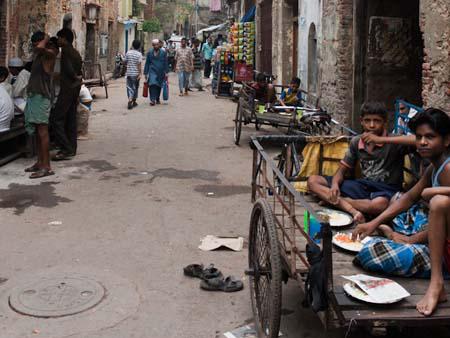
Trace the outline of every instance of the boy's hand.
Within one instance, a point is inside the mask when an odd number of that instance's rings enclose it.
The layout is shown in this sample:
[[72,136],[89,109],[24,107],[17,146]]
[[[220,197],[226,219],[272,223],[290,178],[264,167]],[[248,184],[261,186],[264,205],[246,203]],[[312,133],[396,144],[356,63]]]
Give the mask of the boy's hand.
[[369,235],[376,229],[376,225],[374,225],[369,222],[370,223],[362,223],[357,225],[352,234],[352,240],[355,240],[359,237],[360,240],[364,239],[365,237]]
[[435,194],[433,190],[433,188],[425,188],[422,192],[421,196],[425,201],[429,201]]
[[329,203],[335,205],[339,202],[340,194],[340,190],[338,185],[332,184],[330,191],[329,199]]
[[372,133],[367,133],[367,132],[362,134],[361,139],[366,143],[370,143],[377,144],[382,143],[382,138]]
[[411,244],[410,241],[410,237],[406,236],[396,232],[393,232],[390,239],[394,241],[395,242],[403,244]]

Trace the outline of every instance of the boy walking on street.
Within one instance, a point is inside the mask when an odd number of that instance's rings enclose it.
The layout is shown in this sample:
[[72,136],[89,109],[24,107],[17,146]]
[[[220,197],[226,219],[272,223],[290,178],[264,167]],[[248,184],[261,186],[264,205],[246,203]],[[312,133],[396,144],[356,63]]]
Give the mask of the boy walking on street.
[[176,69],[178,76],[179,84],[180,96],[188,95],[189,85],[189,79],[194,67],[193,66],[193,53],[191,48],[187,47],[187,39],[182,37],[181,43],[181,47],[177,49],[175,57]]
[[138,96],[139,84],[142,71],[142,55],[139,50],[141,46],[141,42],[138,40],[134,40],[132,43],[132,49],[127,52],[125,57],[126,75],[126,83],[128,99],[128,109],[132,109],[132,108],[137,106],[136,100]]
[[74,38],[73,32],[70,29],[64,28],[57,33],[58,41],[58,46],[62,48],[61,61],[60,84],[60,92],[52,116],[52,126],[56,144],[60,147],[60,151],[51,159],[58,161],[71,159],[76,154],[77,148],[77,109],[80,90],[82,82],[82,60],[80,55],[72,45]]
[[[394,194],[402,189],[404,156],[413,150],[409,147],[414,145],[414,138],[407,137],[387,137],[386,127],[387,121],[387,111],[381,103],[374,102],[363,104],[361,111],[361,123],[365,133],[357,136],[352,139],[346,154],[334,176],[328,177],[314,175],[308,178],[308,190],[315,194],[323,201],[351,214],[357,224],[365,221],[364,214],[377,215],[388,207],[389,201]],[[361,169],[362,179],[345,179],[346,172],[355,168],[358,163]],[[397,140],[397,144],[388,140]],[[373,139],[380,140],[374,142]]]
[[33,179],[54,175],[50,165],[48,122],[54,96],[54,91],[52,78],[56,57],[55,51],[47,46],[49,38],[44,32],[35,32],[31,38],[34,56],[33,64],[27,90],[27,101],[25,109],[25,127],[28,133],[32,136],[36,131],[37,151],[37,162],[32,166],[25,169],[25,172],[31,172],[30,178]]

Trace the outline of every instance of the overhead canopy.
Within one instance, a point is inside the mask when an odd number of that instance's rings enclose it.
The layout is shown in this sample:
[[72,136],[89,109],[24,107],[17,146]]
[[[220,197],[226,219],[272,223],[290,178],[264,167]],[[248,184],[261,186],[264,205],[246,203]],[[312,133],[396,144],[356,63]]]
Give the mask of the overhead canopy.
[[249,22],[254,21],[255,17],[256,10],[256,6],[254,4],[242,18],[241,21],[242,23],[247,22]]
[[197,38],[202,39],[203,37],[203,33],[212,33],[212,32],[220,30],[226,27],[227,23],[222,23],[222,24],[211,26],[208,27],[200,30],[196,33]]

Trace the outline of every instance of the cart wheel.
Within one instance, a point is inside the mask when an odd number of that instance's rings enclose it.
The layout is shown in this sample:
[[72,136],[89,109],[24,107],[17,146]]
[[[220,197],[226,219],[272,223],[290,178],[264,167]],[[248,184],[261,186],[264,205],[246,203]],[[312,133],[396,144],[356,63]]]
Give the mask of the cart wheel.
[[254,203],[250,224],[249,245],[249,286],[251,295],[252,307],[259,337],[264,338],[277,338],[279,334],[280,322],[281,318],[282,270],[280,251],[276,227],[271,208],[266,200],[260,199]]
[[236,145],[239,145],[240,137],[241,135],[243,115],[241,104],[240,101],[237,105],[236,113],[234,123],[235,121],[234,134],[234,141]]

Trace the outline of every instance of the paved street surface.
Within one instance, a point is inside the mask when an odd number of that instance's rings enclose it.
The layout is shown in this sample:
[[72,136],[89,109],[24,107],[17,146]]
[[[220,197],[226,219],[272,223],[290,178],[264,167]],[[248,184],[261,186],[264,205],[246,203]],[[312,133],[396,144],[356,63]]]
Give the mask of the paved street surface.
[[[188,97],[177,97],[175,78],[172,74],[170,104],[151,107],[141,98],[137,108],[127,111],[123,78],[110,84],[110,100],[105,100],[101,89],[95,90],[98,95],[90,122],[90,140],[80,142],[78,155],[73,161],[54,163],[56,175],[39,181],[30,181],[22,170],[31,160],[21,159],[0,168],[0,217],[1,221],[0,252],[0,277],[8,280],[0,285],[0,337],[91,338],[207,338],[222,337],[224,332],[250,322],[252,318],[247,281],[243,273],[247,262],[246,245],[242,252],[221,251],[203,252],[198,249],[201,237],[210,234],[228,236],[247,236],[251,208],[250,191],[251,153],[247,145],[253,128],[244,128],[241,148],[233,144],[233,117],[235,104],[227,100],[215,99],[209,92],[201,93],[195,92]],[[10,309],[7,299],[15,287],[32,283],[38,278],[63,274],[88,277],[101,283],[106,289],[105,299],[90,310],[71,316],[53,319],[42,319],[18,314]],[[327,337],[313,313],[301,309],[301,294],[293,281],[284,290],[282,332],[288,337]],[[191,263],[214,263],[224,274],[244,278],[245,290],[233,294],[209,293],[199,289],[199,280],[183,277],[182,267]],[[58,298],[49,302],[64,303],[64,292]]]

